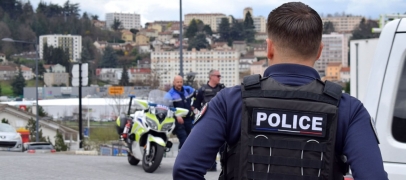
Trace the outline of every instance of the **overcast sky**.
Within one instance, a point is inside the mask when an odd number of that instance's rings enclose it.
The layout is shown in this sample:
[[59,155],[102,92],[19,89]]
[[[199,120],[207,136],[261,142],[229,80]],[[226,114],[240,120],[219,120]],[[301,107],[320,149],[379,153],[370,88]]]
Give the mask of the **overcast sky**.
[[[100,20],[105,20],[105,13],[112,12],[137,13],[141,15],[141,22],[143,26],[147,22],[158,20],[179,20],[179,0],[70,0],[71,3],[80,3],[81,14],[85,11],[91,14],[97,14]],[[344,12],[348,14],[361,15],[369,18],[378,19],[380,14],[406,13],[406,0],[303,0],[302,2],[306,3],[316,10],[319,14],[324,15]],[[243,10],[246,7],[252,7],[254,16],[262,16],[267,17],[270,11],[283,3],[289,1],[279,0],[182,0],[183,14],[192,13],[223,13],[227,15],[232,15],[236,18],[242,18]],[[62,5],[67,0],[30,0],[35,10],[40,1]]]

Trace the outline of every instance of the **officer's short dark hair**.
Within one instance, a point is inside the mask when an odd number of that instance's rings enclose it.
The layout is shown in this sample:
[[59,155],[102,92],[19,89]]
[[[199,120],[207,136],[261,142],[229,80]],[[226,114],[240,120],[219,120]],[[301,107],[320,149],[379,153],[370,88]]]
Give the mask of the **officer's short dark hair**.
[[282,5],[275,9],[269,14],[267,22],[267,30],[269,39],[271,39],[276,46],[284,50],[287,50],[294,55],[306,57],[307,58],[312,57],[317,55],[319,47],[321,42],[323,29],[322,21],[318,13],[313,9],[307,5],[303,3],[299,2],[290,2]]

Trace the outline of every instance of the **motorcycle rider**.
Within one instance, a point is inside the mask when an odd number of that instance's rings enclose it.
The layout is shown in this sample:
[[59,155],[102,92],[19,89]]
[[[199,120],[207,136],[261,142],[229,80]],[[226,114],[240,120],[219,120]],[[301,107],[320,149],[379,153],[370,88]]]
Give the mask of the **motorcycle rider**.
[[168,92],[166,96],[166,98],[170,99],[173,103],[174,108],[175,107],[184,108],[189,110],[189,114],[184,117],[176,117],[176,121],[175,122],[176,126],[175,129],[177,137],[179,140],[179,150],[181,149],[183,144],[190,133],[193,126],[194,115],[192,106],[191,105],[192,97],[193,99],[196,95],[195,89],[189,86],[184,86],[183,84],[183,80],[182,76],[177,75],[176,77],[175,75],[173,82],[173,86]]

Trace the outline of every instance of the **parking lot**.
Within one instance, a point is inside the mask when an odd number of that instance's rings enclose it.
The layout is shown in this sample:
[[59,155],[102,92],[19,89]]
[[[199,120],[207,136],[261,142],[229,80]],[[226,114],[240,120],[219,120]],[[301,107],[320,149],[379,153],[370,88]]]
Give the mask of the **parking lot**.
[[[159,168],[153,173],[145,173],[141,165],[133,166],[129,165],[125,156],[101,156],[75,155],[64,153],[40,154],[32,154],[17,152],[8,152],[0,151],[0,179],[5,180],[21,180],[25,179],[42,180],[66,180],[82,180],[124,179],[161,180],[172,179],[172,171],[175,158],[171,157],[164,158]],[[213,180],[218,179],[219,171],[215,172],[208,172],[205,177],[208,180]]]

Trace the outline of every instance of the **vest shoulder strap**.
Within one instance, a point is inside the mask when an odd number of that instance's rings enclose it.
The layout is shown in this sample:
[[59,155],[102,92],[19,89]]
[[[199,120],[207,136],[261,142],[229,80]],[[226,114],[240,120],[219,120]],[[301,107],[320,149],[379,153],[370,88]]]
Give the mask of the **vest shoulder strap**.
[[325,81],[325,87],[324,85],[323,93],[324,93],[333,98],[337,100],[337,107],[339,103],[342,95],[342,87],[338,84],[334,83],[330,81]]
[[250,75],[246,76],[243,78],[243,82],[242,85],[243,85],[245,90],[260,88],[259,89],[261,88],[261,75],[259,74],[253,74],[255,75]]

